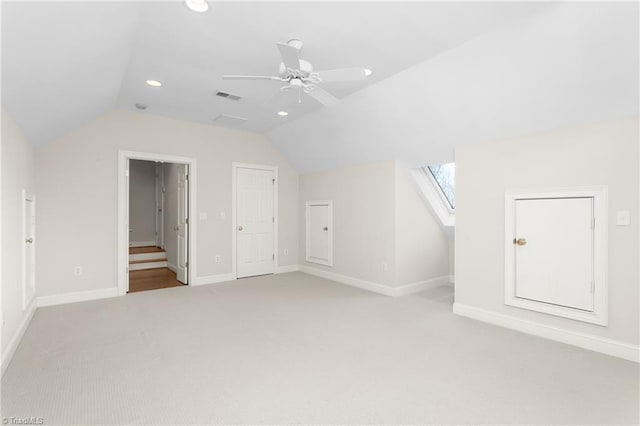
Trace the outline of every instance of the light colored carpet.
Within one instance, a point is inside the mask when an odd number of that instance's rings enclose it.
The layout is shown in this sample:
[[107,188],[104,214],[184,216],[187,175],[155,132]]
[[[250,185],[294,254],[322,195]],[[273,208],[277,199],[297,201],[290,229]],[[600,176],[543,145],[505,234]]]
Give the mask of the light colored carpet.
[[3,378],[2,398],[3,416],[43,416],[45,424],[218,423],[561,423],[638,423],[638,365],[629,362],[455,316],[451,313],[452,289],[445,286],[407,297],[392,298],[366,292],[300,273],[291,273],[207,286],[173,288],[126,295],[118,298],[38,309],[10,367]]

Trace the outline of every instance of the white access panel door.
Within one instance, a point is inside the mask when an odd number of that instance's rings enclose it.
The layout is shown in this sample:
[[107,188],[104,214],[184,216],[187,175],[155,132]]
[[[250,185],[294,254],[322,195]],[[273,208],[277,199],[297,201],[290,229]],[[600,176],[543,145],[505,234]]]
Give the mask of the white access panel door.
[[274,170],[269,170],[246,168],[238,168],[236,172],[236,251],[236,264],[237,277],[240,278],[275,273],[274,229],[275,225],[274,206]]
[[35,296],[35,223],[36,218],[35,213],[35,196],[31,196],[24,189],[22,192],[23,214],[23,230],[22,283],[22,309],[26,310],[33,300]]
[[578,198],[524,199],[515,201],[515,297],[587,311],[594,311],[594,206],[592,197]]
[[325,265],[332,266],[332,233],[333,229],[332,222],[332,201],[318,201],[316,202],[307,202],[306,207],[306,261]]
[[178,219],[177,230],[177,263],[176,268],[177,280],[183,283],[187,283],[188,271],[188,198],[188,166],[184,165],[180,167],[178,174],[177,196],[178,204],[177,214]]

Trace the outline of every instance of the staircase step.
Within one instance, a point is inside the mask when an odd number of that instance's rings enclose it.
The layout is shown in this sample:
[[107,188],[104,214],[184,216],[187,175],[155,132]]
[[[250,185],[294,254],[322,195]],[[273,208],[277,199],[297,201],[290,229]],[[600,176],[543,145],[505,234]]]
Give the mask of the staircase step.
[[154,246],[143,246],[141,247],[129,247],[129,253],[132,254],[148,253],[165,251],[164,250],[158,247]]
[[166,259],[166,252],[162,250],[161,251],[157,251],[145,253],[134,253],[129,255],[129,262],[136,261],[141,261],[161,259]]
[[162,268],[168,267],[168,262],[166,258],[162,259],[158,259],[149,261],[150,260],[145,260],[133,261],[129,263],[129,271],[133,271],[149,269]]

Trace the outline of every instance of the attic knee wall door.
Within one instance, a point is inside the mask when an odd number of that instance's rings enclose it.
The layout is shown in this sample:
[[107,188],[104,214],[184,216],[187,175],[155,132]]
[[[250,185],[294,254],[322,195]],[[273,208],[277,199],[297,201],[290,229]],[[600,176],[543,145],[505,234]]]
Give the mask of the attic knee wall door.
[[332,208],[332,201],[306,202],[306,261],[329,266],[333,266],[333,254],[332,243],[333,239]]
[[[596,231],[596,219],[603,221],[603,217],[597,218],[595,196],[577,194],[571,197],[518,197],[513,200],[511,214],[513,218],[512,232],[507,231],[507,245],[507,261],[512,263],[512,275],[511,292],[507,292],[507,304],[576,319],[581,317],[593,319],[601,314],[602,298],[606,296],[603,284],[603,269],[598,261],[597,243],[602,247],[601,237]],[[598,226],[607,226],[605,221]]]

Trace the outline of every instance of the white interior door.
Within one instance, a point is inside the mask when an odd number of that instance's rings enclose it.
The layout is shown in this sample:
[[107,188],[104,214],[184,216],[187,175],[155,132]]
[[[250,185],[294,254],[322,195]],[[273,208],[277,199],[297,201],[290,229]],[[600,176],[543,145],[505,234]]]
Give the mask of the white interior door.
[[332,201],[319,201],[317,202],[307,202],[306,211],[306,261],[331,266],[332,264]]
[[236,269],[238,278],[275,273],[274,235],[274,171],[246,168],[237,168],[236,173]]
[[155,187],[156,213],[156,228],[155,232],[156,238],[156,246],[162,248],[164,247],[164,176],[163,163],[156,163],[155,170],[156,174]]
[[186,284],[188,275],[188,195],[188,165],[181,165],[178,174],[177,197],[178,201],[177,248],[177,280]]
[[516,237],[513,242],[516,246],[515,259],[515,285],[516,297],[593,312],[594,306],[594,230],[593,197],[578,198],[528,199],[515,201],[515,225]]
[[23,298],[22,309],[25,310],[33,300],[35,293],[35,227],[36,223],[35,208],[35,196],[29,194],[23,190],[23,255],[22,294]]

